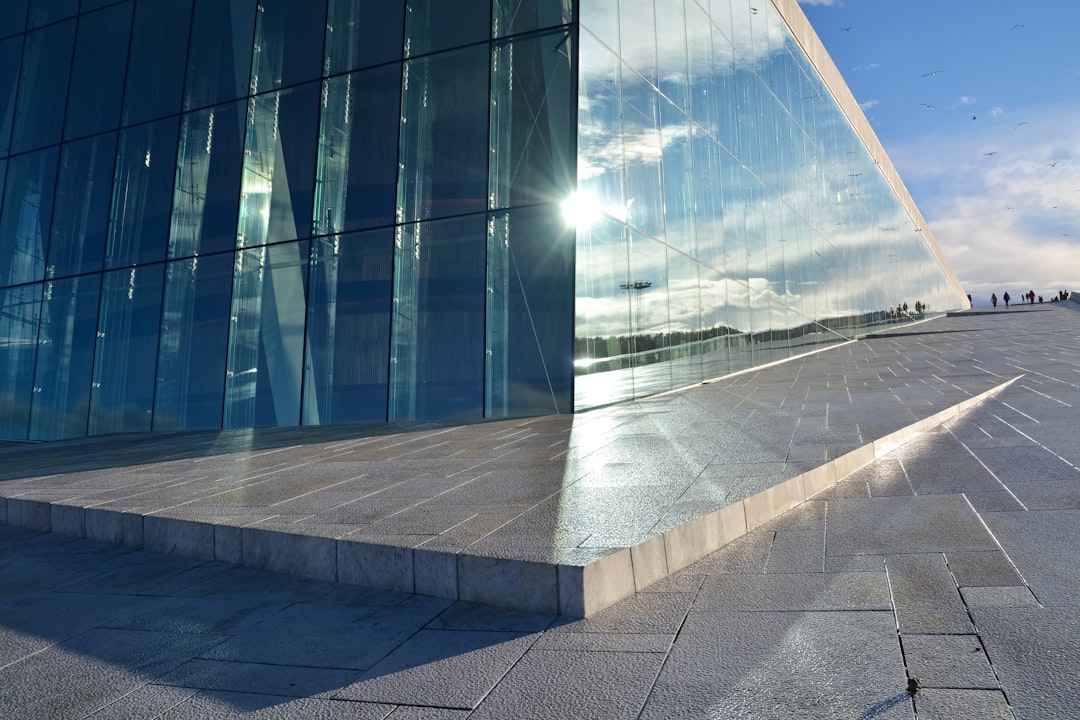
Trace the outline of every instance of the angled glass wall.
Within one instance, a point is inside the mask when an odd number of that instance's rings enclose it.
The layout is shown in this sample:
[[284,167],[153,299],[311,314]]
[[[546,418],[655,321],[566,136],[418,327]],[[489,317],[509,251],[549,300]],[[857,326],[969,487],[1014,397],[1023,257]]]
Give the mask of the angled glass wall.
[[939,264],[919,227],[773,5],[742,0],[709,3],[699,0],[582,0],[580,9],[577,192],[566,211],[577,227],[577,286],[575,332],[575,408],[579,410],[685,386],[859,336],[884,323],[907,322],[964,305],[959,287]]
[[11,0],[0,8],[0,438],[46,440],[106,433],[399,421],[457,422],[573,411],[677,388],[863,333],[874,325],[959,306],[959,297],[890,186],[770,3],[754,10],[747,0],[383,0]]
[[574,233],[558,212],[575,178],[575,12],[571,0],[386,0],[11,0],[0,14],[0,438],[47,440],[102,433],[413,420],[463,421],[573,410]]

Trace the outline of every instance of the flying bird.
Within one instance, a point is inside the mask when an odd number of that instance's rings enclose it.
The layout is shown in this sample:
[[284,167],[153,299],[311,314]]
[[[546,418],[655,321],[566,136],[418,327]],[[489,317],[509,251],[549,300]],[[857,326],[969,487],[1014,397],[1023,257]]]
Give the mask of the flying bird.
[[921,103],[921,104],[924,108],[929,109],[931,110],[936,109],[936,106],[929,104],[925,103]]
[[941,70],[935,70],[923,74],[922,77],[933,77],[945,71]]
[[841,28],[842,31],[846,32],[850,32],[854,29],[852,26],[849,26]]
[[1059,160],[1055,160],[1054,162],[1050,163],[1048,163],[1048,166],[1053,167],[1051,168],[1056,167],[1057,163],[1058,165]]
[[998,151],[992,151],[983,153],[984,157],[989,157],[998,154]]
[[1014,125],[1014,130],[1024,125],[1029,124],[1029,123],[1025,121],[1018,123],[1015,127]]
[[1022,29],[1026,27],[1025,25],[1021,24],[1016,24],[1012,26],[1011,30],[1013,30]]

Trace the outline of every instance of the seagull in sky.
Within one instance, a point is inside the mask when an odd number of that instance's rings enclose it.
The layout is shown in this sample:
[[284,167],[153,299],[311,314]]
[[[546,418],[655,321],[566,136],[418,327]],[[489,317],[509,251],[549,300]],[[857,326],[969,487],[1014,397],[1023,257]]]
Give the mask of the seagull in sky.
[[925,103],[921,103],[921,104],[924,108],[929,109],[931,110],[936,109],[936,106],[929,104]]
[[941,70],[935,70],[923,74],[922,77],[933,77],[945,71]]
[[853,31],[854,28],[851,26],[847,26],[840,29],[845,32],[849,32]]
[[998,154],[998,151],[992,151],[983,153],[984,157],[989,157]]
[[1055,160],[1054,162],[1050,163],[1048,163],[1048,166],[1053,167],[1051,168],[1056,167],[1057,163],[1058,165],[1059,160]]
[[1018,123],[1015,127],[1014,125],[1014,130],[1017,129],[1022,126],[1025,125],[1029,124],[1029,123],[1025,121]]
[[1021,24],[1016,24],[1012,26],[1011,30],[1013,30],[1022,29],[1026,27],[1025,25]]

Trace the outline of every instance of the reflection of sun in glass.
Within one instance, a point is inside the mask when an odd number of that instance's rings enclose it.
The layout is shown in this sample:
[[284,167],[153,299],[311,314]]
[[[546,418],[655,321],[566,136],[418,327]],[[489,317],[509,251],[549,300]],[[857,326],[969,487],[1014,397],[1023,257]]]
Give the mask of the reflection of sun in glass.
[[633,201],[628,202],[626,207],[616,205],[602,206],[594,196],[586,192],[575,192],[562,202],[561,210],[564,221],[569,225],[582,230],[587,229],[597,222],[602,216],[606,215],[620,222],[626,222],[629,206]]
[[601,211],[598,203],[594,197],[586,193],[575,192],[563,201],[561,208],[564,221],[568,224],[579,229],[587,229],[600,217]]

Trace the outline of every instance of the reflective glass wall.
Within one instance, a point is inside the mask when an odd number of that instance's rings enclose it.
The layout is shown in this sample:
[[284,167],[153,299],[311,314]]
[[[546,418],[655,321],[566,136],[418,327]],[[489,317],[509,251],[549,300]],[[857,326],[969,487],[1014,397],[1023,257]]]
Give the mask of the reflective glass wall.
[[888,183],[769,3],[715,0],[6,0],[0,4],[0,438],[47,440],[101,433],[420,420],[466,421],[572,411],[679,387],[859,334],[875,324],[906,321],[961,304]]
[[932,254],[928,241],[771,3],[748,0],[580,0],[577,193],[565,209],[577,229],[575,353],[575,405],[578,410],[676,388],[855,337],[882,325],[908,322],[963,306],[966,300]]
[[101,433],[403,420],[472,420],[571,411],[575,235],[558,210],[574,185],[576,57],[571,0],[5,0],[0,9],[0,437],[45,440]]

